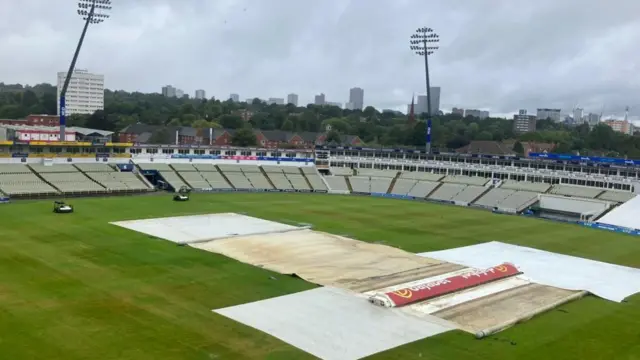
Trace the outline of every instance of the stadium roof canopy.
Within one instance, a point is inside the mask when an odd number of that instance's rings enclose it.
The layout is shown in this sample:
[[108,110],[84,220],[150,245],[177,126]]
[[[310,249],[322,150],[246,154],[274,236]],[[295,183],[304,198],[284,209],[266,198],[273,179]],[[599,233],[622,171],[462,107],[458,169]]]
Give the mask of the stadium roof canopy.
[[[81,127],[67,127],[66,132],[76,133],[80,134],[84,136],[111,136],[114,132],[109,131],[93,129]],[[16,125],[8,125],[0,124],[0,126],[8,129],[17,130],[29,130],[52,131],[58,131],[59,127],[42,126]]]

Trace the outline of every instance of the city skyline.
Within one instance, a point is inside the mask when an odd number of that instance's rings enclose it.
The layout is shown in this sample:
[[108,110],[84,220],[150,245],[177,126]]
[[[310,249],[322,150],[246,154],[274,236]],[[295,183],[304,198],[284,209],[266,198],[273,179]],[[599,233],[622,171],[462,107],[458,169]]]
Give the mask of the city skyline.
[[[205,3],[186,0],[179,3],[163,2],[142,5],[137,2],[123,2],[114,8],[109,22],[89,32],[85,49],[78,60],[78,68],[87,67],[106,76],[105,88],[155,93],[161,84],[176,82],[191,95],[197,88],[222,100],[230,90],[262,98],[292,92],[300,95],[299,103],[312,102],[314,93],[323,92],[332,100],[346,101],[344,91],[356,84],[367,91],[367,103],[377,108],[403,109],[413,93],[423,89],[423,64],[406,46],[406,38],[426,22],[441,34],[440,50],[430,58],[432,81],[446,90],[441,99],[442,110],[458,107],[487,110],[494,114],[512,113],[523,107],[533,113],[537,107],[559,108],[568,111],[577,103],[587,112],[598,112],[605,105],[605,115],[616,114],[620,118],[629,105],[631,118],[640,114],[636,95],[640,90],[640,73],[633,68],[640,27],[635,16],[640,9],[640,3],[618,0],[605,4],[595,0],[555,2],[544,0],[537,2],[495,0],[496,10],[488,13],[484,5],[468,2],[455,7],[443,0],[426,3],[416,0],[393,3],[380,2],[376,7],[367,3],[330,0],[321,4],[302,4],[298,1],[282,0],[275,5],[245,0],[232,4]],[[27,0],[23,2],[8,2],[3,9],[6,16],[0,38],[4,50],[22,61],[0,60],[0,80],[9,83],[56,83],[52,75],[67,66],[75,44],[66,40],[76,37],[81,24],[72,2],[64,6],[40,0]],[[403,23],[390,29],[373,25],[401,15]],[[174,43],[172,53],[163,55],[161,44]],[[140,22],[137,16],[143,8],[149,21]],[[386,49],[382,61],[365,61],[379,56],[380,49]],[[221,64],[221,68],[211,67],[212,56]],[[423,19],[426,10],[440,16]],[[598,27],[583,19],[598,18]],[[499,37],[502,41],[486,43],[491,37]],[[375,43],[356,40],[375,37]],[[25,5],[34,11],[24,11]]]

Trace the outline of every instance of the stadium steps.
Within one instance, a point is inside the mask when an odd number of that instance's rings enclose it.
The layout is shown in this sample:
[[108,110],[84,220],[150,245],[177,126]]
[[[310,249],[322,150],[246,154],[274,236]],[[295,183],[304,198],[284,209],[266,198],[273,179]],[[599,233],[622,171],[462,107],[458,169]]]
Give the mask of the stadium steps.
[[173,167],[173,164],[169,164],[169,166],[172,170],[182,182],[188,186],[188,187],[193,189],[193,187],[189,182],[185,180],[178,170]]
[[52,187],[54,189],[60,194],[63,194],[63,192],[58,188],[51,183],[49,182],[45,179],[36,171],[28,164],[27,163],[27,168],[33,173],[41,180],[45,183]]
[[311,190],[315,190],[315,188],[313,187],[303,171],[302,172],[302,168],[299,167],[298,169],[300,173],[301,173],[307,184]]
[[386,194],[391,194],[392,191],[395,185],[397,179],[400,177],[401,173],[399,170],[396,174],[396,175],[392,180],[386,192]]
[[348,176],[344,176],[346,184],[347,184],[347,189],[348,187],[349,192],[353,192],[353,190],[352,186],[350,182],[350,177]]
[[425,195],[424,199],[426,199],[438,190],[443,184],[442,182],[438,182],[438,185],[433,188],[433,190],[426,195]]
[[236,188],[233,183],[229,180],[224,172],[220,169],[218,165],[214,165],[214,166],[221,175],[226,182],[235,190],[236,190]]
[[[267,173],[262,167],[263,166],[259,166],[259,168],[263,176],[267,179],[268,183],[272,186],[273,189],[278,189],[274,184],[270,178]],[[228,179],[227,181],[229,182]]]
[[473,199],[473,200],[469,202],[469,204],[473,204],[494,188],[492,187],[486,187],[484,191],[479,195]]
[[86,177],[98,185],[102,188],[106,190],[108,189],[104,186],[104,185],[92,178],[89,174],[85,172],[75,164],[72,164],[74,168],[75,168]]

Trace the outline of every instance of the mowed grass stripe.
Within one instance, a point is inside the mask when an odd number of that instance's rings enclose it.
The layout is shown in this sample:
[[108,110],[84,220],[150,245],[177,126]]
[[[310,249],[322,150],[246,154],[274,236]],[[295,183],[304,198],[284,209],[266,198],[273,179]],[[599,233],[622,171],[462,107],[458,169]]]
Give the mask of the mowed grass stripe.
[[[438,250],[495,240],[636,267],[640,267],[640,242],[637,238],[570,225],[495,214],[479,210],[425,203],[365,197],[306,194],[195,194],[189,203],[173,203],[168,196],[74,199],[76,213],[66,216],[52,214],[50,202],[20,202],[0,207],[0,354],[7,359],[274,359],[303,359],[312,357],[271,337],[218,315],[209,310],[314,288],[309,283],[236,262],[231,259],[153,238],[108,224],[113,221],[222,212],[239,212],[276,221],[313,223],[316,229],[349,236],[366,241],[381,242],[415,252]],[[569,304],[483,341],[474,340],[468,333],[453,332],[407,345],[372,357],[376,359],[417,358],[421,353],[423,359],[540,359],[631,359],[639,355],[640,323],[640,297],[636,296],[621,305],[591,297]]]

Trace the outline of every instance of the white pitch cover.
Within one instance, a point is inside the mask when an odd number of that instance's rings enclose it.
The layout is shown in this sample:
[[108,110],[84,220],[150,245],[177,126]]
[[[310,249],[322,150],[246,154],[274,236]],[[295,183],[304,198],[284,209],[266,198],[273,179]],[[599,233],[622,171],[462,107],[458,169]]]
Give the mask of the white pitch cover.
[[516,264],[525,277],[536,283],[571,290],[583,290],[608,300],[619,302],[636,293],[640,292],[640,269],[622,266],[525,247],[507,244],[495,241],[486,243],[440,251],[423,253],[417,255],[477,268],[488,268],[498,263],[509,262]]
[[327,286],[315,289],[227,308],[214,310],[214,312],[269,334],[289,344],[324,360],[356,360],[364,357],[454,329],[455,325],[428,315],[418,317],[407,314],[398,309],[383,308],[370,305],[365,297]]

